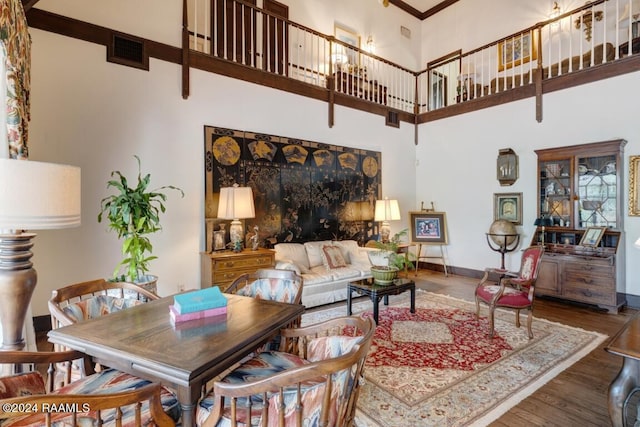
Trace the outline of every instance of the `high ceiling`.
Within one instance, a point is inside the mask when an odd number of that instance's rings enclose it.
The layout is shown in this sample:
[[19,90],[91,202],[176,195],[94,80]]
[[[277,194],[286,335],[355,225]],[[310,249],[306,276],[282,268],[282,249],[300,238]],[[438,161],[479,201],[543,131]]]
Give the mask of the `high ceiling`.
[[403,10],[419,19],[425,19],[443,9],[458,1],[459,0],[388,0],[389,4],[389,7],[398,7]]

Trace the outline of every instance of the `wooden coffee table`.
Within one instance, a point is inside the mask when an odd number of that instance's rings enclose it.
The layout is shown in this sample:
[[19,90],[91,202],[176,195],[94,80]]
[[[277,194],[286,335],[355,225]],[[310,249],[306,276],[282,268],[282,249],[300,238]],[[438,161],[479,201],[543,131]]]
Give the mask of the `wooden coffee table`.
[[379,308],[379,301],[384,298],[384,304],[388,306],[388,299],[389,295],[397,295],[409,290],[411,294],[410,301],[410,309],[411,313],[415,313],[415,282],[409,279],[399,278],[388,284],[378,284],[371,278],[348,283],[347,304],[347,314],[352,316],[352,293],[355,292],[361,295],[369,296],[373,304],[373,316],[377,326],[378,322]]

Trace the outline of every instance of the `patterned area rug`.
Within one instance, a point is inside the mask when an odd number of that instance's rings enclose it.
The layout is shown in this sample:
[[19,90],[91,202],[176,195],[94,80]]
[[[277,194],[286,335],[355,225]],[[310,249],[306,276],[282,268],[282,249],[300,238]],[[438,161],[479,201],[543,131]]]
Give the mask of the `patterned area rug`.
[[[514,313],[510,311],[496,312],[496,335],[492,341],[486,335],[488,324],[486,317],[475,320],[475,303],[423,291],[416,291],[416,314],[409,313],[409,293],[391,298],[391,303],[387,308],[381,304],[379,322],[365,369],[365,381],[360,393],[356,422],[358,427],[375,427],[482,426],[489,424],[551,379],[594,349],[606,339],[604,335],[534,318],[533,327],[534,339],[528,340],[524,325],[519,329],[515,327]],[[302,325],[314,323],[334,317],[347,315],[345,306],[304,314]],[[372,317],[370,300],[361,299],[353,306],[353,313]],[[487,316],[485,306],[480,315]]]

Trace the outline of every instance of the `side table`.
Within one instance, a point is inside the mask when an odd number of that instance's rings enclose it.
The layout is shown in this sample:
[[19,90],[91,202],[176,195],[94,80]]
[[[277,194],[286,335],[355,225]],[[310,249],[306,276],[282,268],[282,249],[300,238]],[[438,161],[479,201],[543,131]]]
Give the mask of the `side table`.
[[347,297],[347,315],[352,315],[352,293],[355,292],[361,295],[369,296],[373,304],[373,315],[376,325],[378,324],[379,312],[379,301],[384,298],[384,304],[388,305],[388,299],[389,295],[397,295],[409,290],[411,294],[410,301],[410,309],[411,313],[415,313],[415,282],[408,279],[395,279],[391,284],[378,284],[371,278],[348,283]]
[[608,392],[608,409],[613,427],[622,427],[625,425],[624,414],[625,406],[628,397],[636,388],[640,387],[640,314],[633,317],[611,340],[605,348],[607,352],[618,355],[623,357],[622,367],[619,373],[610,385]]

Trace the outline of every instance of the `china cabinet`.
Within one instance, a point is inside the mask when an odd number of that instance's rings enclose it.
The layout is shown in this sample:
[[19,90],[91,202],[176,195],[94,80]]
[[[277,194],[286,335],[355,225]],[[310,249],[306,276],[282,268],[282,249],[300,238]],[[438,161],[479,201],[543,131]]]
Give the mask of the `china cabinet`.
[[[539,227],[534,234],[531,244],[544,244],[546,249],[540,268],[535,294],[551,296],[594,305],[615,313],[625,302],[623,294],[616,291],[624,289],[623,222],[623,151],[626,141],[618,139],[609,141],[550,149],[536,150],[538,158],[538,217],[548,217],[552,225],[543,228]],[[602,238],[596,245],[589,245],[583,237],[588,228],[605,228]]]

